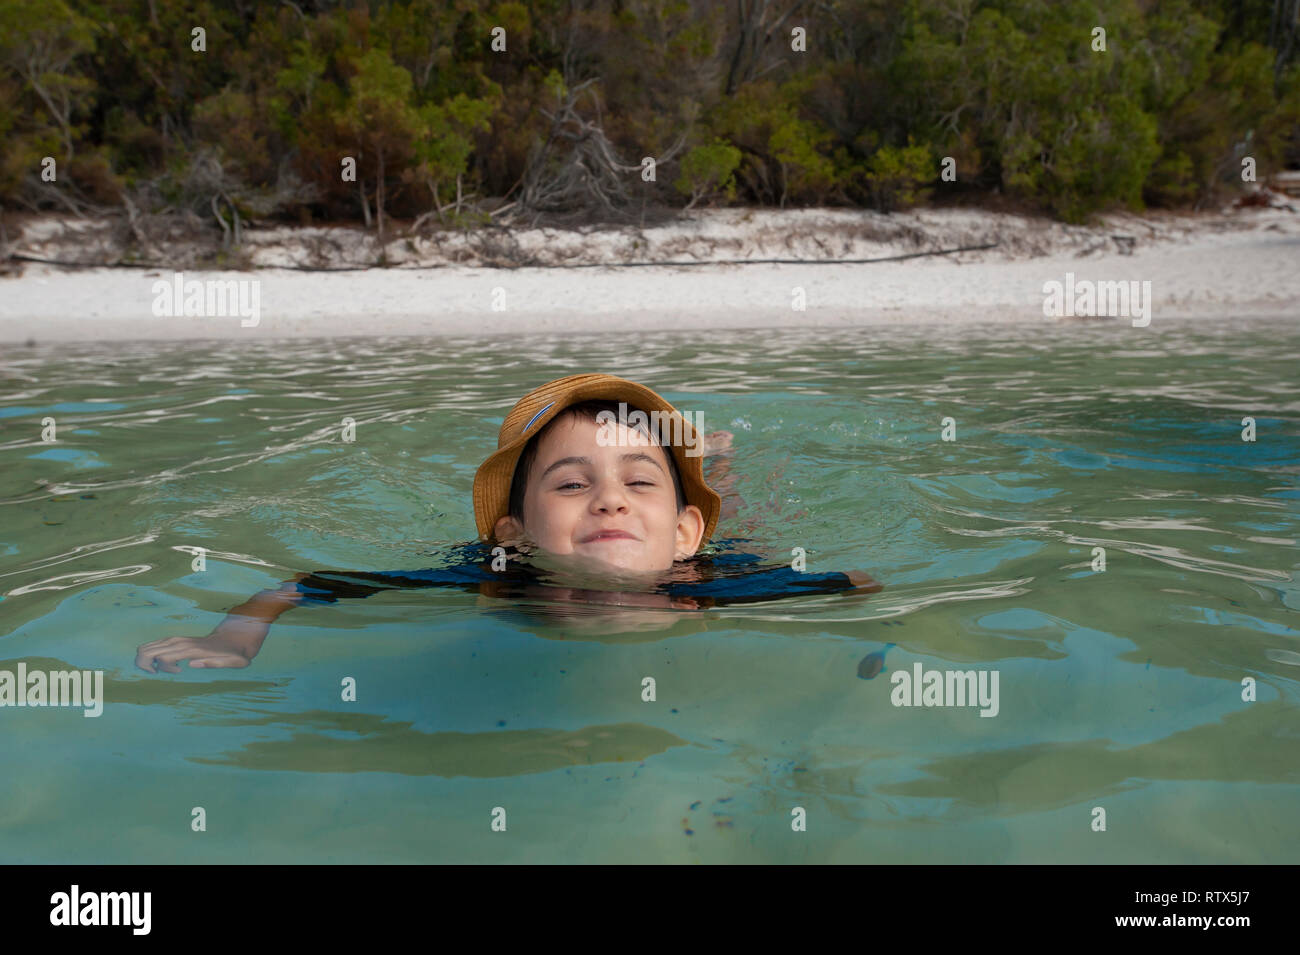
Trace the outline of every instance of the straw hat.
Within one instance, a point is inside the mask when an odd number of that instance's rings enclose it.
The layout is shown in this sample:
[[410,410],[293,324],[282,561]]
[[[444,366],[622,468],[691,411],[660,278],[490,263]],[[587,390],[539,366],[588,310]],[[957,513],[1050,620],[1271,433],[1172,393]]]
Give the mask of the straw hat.
[[[557,379],[543,385],[521,398],[507,414],[499,432],[497,449],[477,470],[473,487],[475,519],[480,538],[489,539],[498,520],[508,514],[510,491],[517,463],[527,441],[569,406],[589,400],[621,401],[646,412],[677,413],[671,404],[649,388],[621,378],[603,374],[580,374]],[[691,422],[682,416],[683,443],[665,446],[676,463],[687,503],[697,506],[703,514],[705,526],[702,542],[709,541],[721,511],[721,499],[703,480],[703,455],[686,455],[688,447],[702,448],[703,436],[696,436]]]

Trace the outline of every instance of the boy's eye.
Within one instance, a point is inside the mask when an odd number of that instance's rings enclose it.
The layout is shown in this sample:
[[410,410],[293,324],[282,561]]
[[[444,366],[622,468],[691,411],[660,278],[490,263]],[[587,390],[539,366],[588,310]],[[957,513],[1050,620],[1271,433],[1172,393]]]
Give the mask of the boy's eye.
[[[575,480],[557,486],[557,490],[565,490],[571,488],[582,488],[586,486],[580,482]],[[640,479],[628,482],[629,485],[642,485],[652,487],[657,486],[655,482],[651,480]]]

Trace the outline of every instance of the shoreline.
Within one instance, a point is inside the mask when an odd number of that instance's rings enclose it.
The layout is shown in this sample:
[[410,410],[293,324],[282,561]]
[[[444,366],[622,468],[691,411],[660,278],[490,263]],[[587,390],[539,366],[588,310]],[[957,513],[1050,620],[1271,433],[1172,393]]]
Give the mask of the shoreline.
[[[158,340],[175,341],[669,331],[788,327],[825,328],[904,324],[926,325],[1077,321],[1044,317],[1044,284],[1067,279],[1150,283],[1150,324],[1203,317],[1300,317],[1300,212],[1252,208],[1193,216],[1116,216],[1088,228],[989,212],[926,210],[892,216],[831,210],[766,211],[722,210],[655,229],[583,232],[523,231],[508,237],[516,254],[536,260],[541,252],[593,268],[492,268],[450,261],[463,252],[440,247],[437,254],[405,239],[411,261],[362,271],[291,271],[269,265],[249,271],[183,270],[184,281],[255,283],[256,324],[245,328],[235,308],[207,316],[159,316],[155,283],[173,283],[174,271],[133,268],[68,269],[28,263],[19,276],[0,278],[0,339],[2,343]],[[785,258],[875,258],[910,255],[993,240],[996,248],[875,263],[609,266],[637,261]],[[255,254],[282,265],[317,240],[312,230],[275,229],[253,234]],[[347,262],[371,238],[354,230],[340,231],[334,263]],[[35,252],[59,251],[48,243]],[[795,308],[802,288],[804,311]]]

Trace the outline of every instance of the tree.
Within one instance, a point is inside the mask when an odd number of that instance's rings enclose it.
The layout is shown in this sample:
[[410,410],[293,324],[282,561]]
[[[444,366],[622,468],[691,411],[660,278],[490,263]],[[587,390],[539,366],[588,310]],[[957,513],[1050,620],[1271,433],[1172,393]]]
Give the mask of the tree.
[[736,189],[734,173],[742,158],[740,150],[720,139],[715,139],[712,143],[693,147],[682,160],[681,173],[674,186],[680,193],[689,197],[689,201],[685,209],[690,210],[701,199],[721,194],[728,199],[734,198]]
[[[444,221],[439,189],[442,182],[454,179],[456,184],[456,212],[459,216],[462,201],[461,180],[473,149],[472,132],[490,130],[489,118],[499,106],[495,99],[476,100],[459,93],[454,98],[443,103],[429,103],[420,108],[414,149],[415,165],[406,172],[407,177],[424,183],[428,189],[439,221]],[[424,220],[423,215],[412,228],[418,229]]]
[[[370,49],[355,62],[356,71],[350,82],[350,95],[343,109],[343,125],[358,146],[358,167],[367,150],[374,154],[376,165],[374,181],[378,232],[381,240],[384,234],[385,185],[389,161],[408,154],[421,124],[421,117],[411,105],[412,81],[408,71],[394,63],[386,50]],[[364,187],[365,177],[358,175],[364,212],[369,226],[369,211]]]
[[76,59],[94,48],[94,27],[92,22],[76,14],[61,0],[50,0],[37,4],[21,0],[0,0],[0,65],[16,74],[39,101],[59,133],[65,163],[73,158],[75,132],[73,114],[91,95],[93,87],[89,79],[69,69]]

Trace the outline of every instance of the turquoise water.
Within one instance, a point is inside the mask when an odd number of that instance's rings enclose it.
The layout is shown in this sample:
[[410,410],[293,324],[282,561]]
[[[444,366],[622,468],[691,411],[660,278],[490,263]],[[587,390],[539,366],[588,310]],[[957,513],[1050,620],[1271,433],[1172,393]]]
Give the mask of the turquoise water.
[[[0,366],[0,668],[102,669],[106,702],[98,719],[69,708],[0,708],[0,862],[766,861],[800,862],[1296,862],[1300,756],[1297,540],[1300,536],[1300,330],[1294,322],[1222,321],[1132,327],[1116,323],[652,336],[8,348]],[[734,438],[732,512],[718,531],[779,563],[803,547],[809,571],[865,569],[886,586],[875,596],[826,595],[702,611],[603,611],[578,618],[519,616],[485,596],[421,589],[289,611],[248,668],[149,675],[133,667],[136,645],[167,636],[205,636],[234,604],[300,570],[420,568],[474,534],[470,482],[513,401],[543,380],[602,370],[641,381]],[[891,678],[919,663],[927,670],[998,671],[999,708],[893,706]],[[859,661],[889,644],[879,676],[859,678]],[[55,418],[59,442],[41,444],[42,417]],[[344,416],[357,422],[356,442],[339,440]],[[193,547],[207,548],[207,570],[191,570]],[[643,677],[656,678],[657,700],[642,701]],[[1255,418],[1256,441],[1241,440],[1244,416]],[[356,702],[340,699],[346,677],[356,679]],[[791,831],[795,808],[806,811],[806,831]],[[1093,548],[1105,548],[1106,570],[1093,570]],[[194,808],[205,810],[206,831],[191,829]]]

